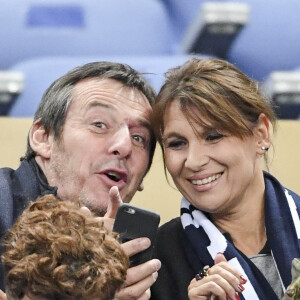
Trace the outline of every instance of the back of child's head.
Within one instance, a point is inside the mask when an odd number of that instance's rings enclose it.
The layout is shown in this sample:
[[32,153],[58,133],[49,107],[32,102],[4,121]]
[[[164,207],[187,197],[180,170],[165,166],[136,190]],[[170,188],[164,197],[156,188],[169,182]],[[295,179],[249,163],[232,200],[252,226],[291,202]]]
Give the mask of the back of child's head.
[[37,296],[47,299],[82,299],[86,300],[95,299],[112,299],[115,293],[121,286],[125,279],[129,261],[116,238],[116,234],[108,232],[95,216],[86,214],[80,210],[80,204],[67,201],[62,201],[51,195],[47,195],[40,198],[26,209],[12,228],[6,235],[3,243],[5,251],[2,258],[5,274],[7,295],[9,299],[21,299],[26,295],[31,295],[33,299]]

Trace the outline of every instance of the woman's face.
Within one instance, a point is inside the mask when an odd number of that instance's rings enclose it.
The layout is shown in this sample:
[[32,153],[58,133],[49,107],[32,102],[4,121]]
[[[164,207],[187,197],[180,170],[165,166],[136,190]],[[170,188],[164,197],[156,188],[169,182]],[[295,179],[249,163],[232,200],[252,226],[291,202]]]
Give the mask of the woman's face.
[[212,128],[208,130],[197,124],[193,124],[194,130],[180,109],[179,102],[176,100],[171,103],[166,111],[164,118],[164,127],[163,138],[166,166],[173,179],[174,182],[179,190],[187,200],[199,209],[211,213],[227,213],[236,207],[244,199],[248,199],[255,194],[254,192],[258,185],[263,181],[261,155],[258,156],[259,138],[255,135],[243,139],[223,133]]

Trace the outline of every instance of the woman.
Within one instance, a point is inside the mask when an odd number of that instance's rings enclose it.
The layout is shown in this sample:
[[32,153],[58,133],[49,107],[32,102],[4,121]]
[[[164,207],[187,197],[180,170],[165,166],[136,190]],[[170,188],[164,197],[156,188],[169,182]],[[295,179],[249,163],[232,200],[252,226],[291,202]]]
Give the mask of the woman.
[[300,197],[284,187],[272,176],[263,170],[263,160],[271,144],[270,131],[276,124],[276,119],[270,105],[262,98],[257,89],[257,85],[234,66],[225,61],[210,59],[205,60],[191,59],[183,65],[168,72],[166,82],[159,93],[154,110],[154,124],[156,133],[163,150],[165,164],[175,184],[183,196],[181,207],[181,217],[172,220],[161,227],[158,235],[155,256],[162,261],[162,268],[152,291],[152,298],[165,300],[198,299],[277,299],[283,296],[284,290],[291,281],[291,262],[294,257],[300,257],[300,228],[299,224]]

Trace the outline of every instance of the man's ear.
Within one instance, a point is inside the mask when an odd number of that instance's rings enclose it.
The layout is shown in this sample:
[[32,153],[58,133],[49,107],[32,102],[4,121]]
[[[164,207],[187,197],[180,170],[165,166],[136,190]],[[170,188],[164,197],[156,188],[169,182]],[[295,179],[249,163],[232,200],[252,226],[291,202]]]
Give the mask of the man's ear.
[[144,190],[144,186],[143,181],[142,181],[139,186],[137,190],[139,191],[143,191]]
[[53,142],[53,134],[47,133],[46,132],[44,127],[45,126],[41,124],[39,120],[38,120],[33,123],[33,124],[30,130],[29,135],[29,139],[30,145],[34,152],[38,155],[46,159],[50,158],[51,154],[51,150]]
[[259,154],[264,154],[266,150],[270,148],[271,142],[270,123],[269,119],[264,115],[266,114],[261,113],[258,118],[257,126],[254,130],[254,135],[255,133],[257,143],[258,151]]

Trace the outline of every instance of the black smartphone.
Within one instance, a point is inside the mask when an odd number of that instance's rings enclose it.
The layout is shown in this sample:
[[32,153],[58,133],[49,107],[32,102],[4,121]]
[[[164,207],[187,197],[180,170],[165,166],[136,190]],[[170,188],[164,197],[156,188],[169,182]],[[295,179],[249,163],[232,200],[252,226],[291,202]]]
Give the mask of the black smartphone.
[[152,211],[144,209],[125,203],[119,206],[114,224],[113,231],[119,233],[119,241],[123,243],[139,237],[145,237],[149,238],[151,242],[151,246],[147,249],[130,257],[130,262],[131,266],[135,266],[143,263],[151,259],[152,257],[156,235],[160,220],[160,216],[156,213]]

